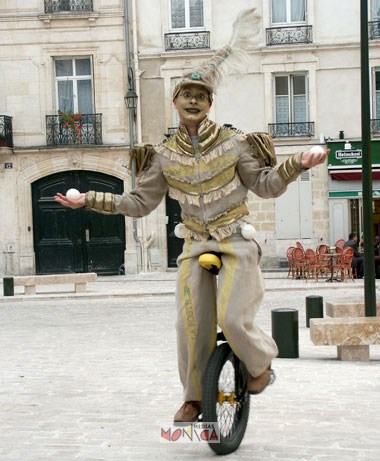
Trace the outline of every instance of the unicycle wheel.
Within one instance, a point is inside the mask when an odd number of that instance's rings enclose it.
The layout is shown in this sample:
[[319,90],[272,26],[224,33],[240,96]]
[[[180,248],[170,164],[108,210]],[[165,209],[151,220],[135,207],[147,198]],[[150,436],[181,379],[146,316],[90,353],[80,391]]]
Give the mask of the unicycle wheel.
[[250,400],[247,391],[248,372],[245,366],[236,356],[231,349],[228,343],[223,343],[217,346],[210,359],[205,374],[203,386],[202,409],[202,422],[217,423],[220,434],[219,443],[209,443],[210,448],[216,453],[222,455],[231,453],[238,448],[244,436],[248,421],[250,404]]

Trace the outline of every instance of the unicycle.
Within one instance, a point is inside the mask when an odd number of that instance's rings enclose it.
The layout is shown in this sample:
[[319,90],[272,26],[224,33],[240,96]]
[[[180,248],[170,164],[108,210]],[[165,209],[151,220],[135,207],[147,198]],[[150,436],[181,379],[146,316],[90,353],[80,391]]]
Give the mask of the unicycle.
[[[248,421],[250,406],[250,397],[247,390],[248,372],[243,362],[235,355],[222,332],[217,333],[217,345],[209,360],[203,381],[202,400],[202,423],[216,423],[219,433],[219,443],[209,443],[210,448],[219,455],[229,454],[236,450],[240,445],[245,433]],[[216,275],[222,264],[218,254],[207,253],[200,256],[199,261],[200,265]]]

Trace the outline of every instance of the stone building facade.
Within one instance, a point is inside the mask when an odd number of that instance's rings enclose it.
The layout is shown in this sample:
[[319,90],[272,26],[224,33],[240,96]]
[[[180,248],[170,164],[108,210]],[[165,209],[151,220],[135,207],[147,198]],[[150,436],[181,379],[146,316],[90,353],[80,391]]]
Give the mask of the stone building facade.
[[[160,143],[178,122],[172,107],[171,93],[177,80],[185,70],[208,58],[229,39],[236,12],[256,5],[261,16],[257,47],[250,53],[244,71],[230,76],[217,91],[210,118],[221,124],[228,123],[246,132],[267,130],[273,135],[279,163],[295,152],[301,152],[316,144],[331,147],[343,136],[352,142],[360,140],[360,4],[353,0],[346,0],[344,10],[340,0],[258,1],[196,0],[2,0],[0,7],[0,22],[3,32],[0,39],[0,128],[11,117],[13,141],[0,148],[0,191],[5,198],[0,205],[0,274],[19,274],[96,270],[100,273],[115,273],[115,267],[107,267],[107,255],[115,254],[128,273],[171,268],[180,244],[176,242],[170,226],[179,219],[175,207],[166,200],[148,217],[138,221],[123,217],[122,231],[117,223],[111,233],[103,220],[94,223],[83,211],[83,219],[63,214],[52,205],[52,190],[94,184],[107,190],[130,190],[133,180],[130,173],[128,152],[131,143]],[[330,213],[336,197],[330,196],[334,186],[329,167],[324,165],[302,175],[283,196],[275,200],[262,200],[250,194],[249,207],[255,217],[259,243],[263,246],[263,267],[278,267],[288,247],[298,240],[308,246],[331,242],[336,235]],[[376,28],[369,44],[372,74],[373,118],[377,119],[377,69],[380,65],[380,49]],[[338,231],[347,234],[351,229],[352,205],[346,196],[342,207],[347,222]],[[131,88],[138,97],[136,110],[126,110],[124,97]],[[377,24],[377,1],[369,1],[370,21]],[[59,112],[83,117],[67,123]],[[63,264],[49,265],[55,258]]]

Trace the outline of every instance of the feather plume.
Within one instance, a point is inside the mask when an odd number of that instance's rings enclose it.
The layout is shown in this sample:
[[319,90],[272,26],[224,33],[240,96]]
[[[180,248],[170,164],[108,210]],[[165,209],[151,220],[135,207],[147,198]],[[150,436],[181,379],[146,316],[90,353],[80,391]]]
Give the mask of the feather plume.
[[257,46],[260,29],[259,27],[261,18],[257,13],[256,8],[241,10],[233,24],[233,31],[229,41],[225,46],[215,52],[211,58],[205,61],[198,66],[192,69],[191,74],[187,73],[186,77],[194,73],[199,74],[202,80],[215,90],[231,72],[240,73],[245,70],[249,60],[248,52],[253,50]]
[[251,9],[242,10],[238,15],[233,24],[233,31],[228,44],[231,48],[236,49],[240,48],[245,51],[249,51],[257,46],[257,37],[259,33],[259,26],[261,18],[257,13],[256,8],[249,8]]

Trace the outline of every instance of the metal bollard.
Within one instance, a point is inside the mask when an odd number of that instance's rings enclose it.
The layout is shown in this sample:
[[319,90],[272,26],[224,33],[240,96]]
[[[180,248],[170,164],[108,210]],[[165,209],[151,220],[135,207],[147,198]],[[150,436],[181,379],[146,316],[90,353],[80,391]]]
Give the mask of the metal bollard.
[[310,328],[310,318],[323,318],[323,297],[321,296],[315,295],[311,295],[306,297],[306,327]]
[[298,310],[289,308],[280,308],[272,310],[271,314],[272,326],[272,336],[277,345],[279,351],[278,358],[299,358],[299,345],[298,322]]
[[12,277],[4,277],[3,280],[3,295],[6,296],[14,296],[14,278]]

